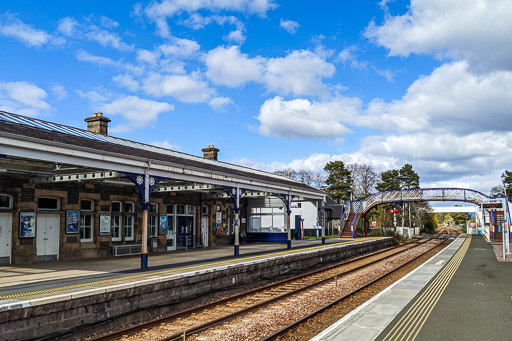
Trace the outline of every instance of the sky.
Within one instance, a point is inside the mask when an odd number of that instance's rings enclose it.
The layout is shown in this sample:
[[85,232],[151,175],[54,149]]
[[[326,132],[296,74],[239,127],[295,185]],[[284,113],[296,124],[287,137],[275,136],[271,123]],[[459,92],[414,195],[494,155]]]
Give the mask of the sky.
[[321,172],[327,162],[336,160],[371,165],[377,173],[411,164],[420,177],[422,187],[462,187],[489,193],[491,187],[501,184],[500,175],[505,169],[512,170],[512,0],[321,1],[237,0],[63,1],[1,0],[0,8],[0,110],[86,129],[84,118],[101,111],[112,120],[108,130],[110,135],[202,156],[201,149],[213,144],[220,149],[219,160],[272,172],[290,167]]

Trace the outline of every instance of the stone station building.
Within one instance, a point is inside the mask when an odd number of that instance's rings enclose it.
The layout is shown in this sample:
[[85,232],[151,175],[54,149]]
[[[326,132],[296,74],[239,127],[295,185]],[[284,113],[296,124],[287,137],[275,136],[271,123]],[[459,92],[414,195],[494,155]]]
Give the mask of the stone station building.
[[[235,229],[238,223],[241,240],[278,241],[291,243],[288,234],[292,202],[310,201],[322,208],[326,193],[279,175],[218,161],[218,149],[211,145],[203,150],[203,158],[166,149],[109,136],[108,129],[109,119],[98,113],[86,119],[88,129],[84,130],[0,111],[0,264],[20,264],[57,259],[62,260],[106,257],[145,252],[144,244],[152,252],[164,252],[195,247],[205,247],[235,243],[235,256],[238,246]],[[267,208],[264,201],[274,203]]]

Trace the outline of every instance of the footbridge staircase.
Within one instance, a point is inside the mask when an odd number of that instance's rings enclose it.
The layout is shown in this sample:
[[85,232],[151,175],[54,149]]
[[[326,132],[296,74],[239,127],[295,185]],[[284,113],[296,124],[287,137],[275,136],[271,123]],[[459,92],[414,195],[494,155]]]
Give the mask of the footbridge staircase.
[[392,191],[380,192],[371,195],[366,199],[359,201],[350,201],[348,202],[339,224],[340,237],[353,238],[356,229],[358,225],[359,220],[365,216],[372,208],[381,204],[411,202],[434,201],[451,201],[468,202],[479,205],[490,201],[491,197],[475,190],[460,188],[430,188],[428,189],[408,189]]

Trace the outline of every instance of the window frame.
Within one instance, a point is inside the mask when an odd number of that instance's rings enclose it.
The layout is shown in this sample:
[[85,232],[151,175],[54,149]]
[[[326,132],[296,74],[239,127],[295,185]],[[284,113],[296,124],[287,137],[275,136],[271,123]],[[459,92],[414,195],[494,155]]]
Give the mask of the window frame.
[[[80,242],[93,242],[94,240],[94,215],[92,214],[80,214],[80,224],[79,228],[80,238]],[[86,235],[85,234],[85,229],[87,228],[91,229],[90,230],[90,238],[83,238],[82,236]],[[90,226],[87,226],[81,222],[85,222],[86,218],[86,217],[90,217]],[[90,211],[83,211],[86,212],[92,212]]]
[[13,196],[8,194],[0,193],[0,196],[9,198],[8,199],[8,207],[0,207],[0,210],[11,210],[13,207]]
[[[50,197],[44,196],[40,196],[42,197],[37,197],[37,210],[40,211],[60,211],[61,206],[61,202],[60,198]],[[47,199],[56,200],[57,206],[56,208],[41,208],[39,202],[40,199]]]

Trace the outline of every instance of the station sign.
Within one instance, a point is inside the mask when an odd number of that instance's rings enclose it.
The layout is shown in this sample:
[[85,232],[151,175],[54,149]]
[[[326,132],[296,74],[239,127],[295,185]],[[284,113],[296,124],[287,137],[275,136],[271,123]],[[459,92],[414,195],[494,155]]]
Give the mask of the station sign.
[[483,206],[484,209],[501,209],[503,208],[503,204],[500,202],[492,202],[488,203],[484,203]]

